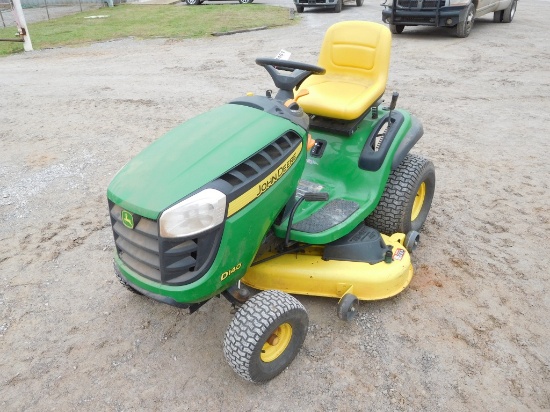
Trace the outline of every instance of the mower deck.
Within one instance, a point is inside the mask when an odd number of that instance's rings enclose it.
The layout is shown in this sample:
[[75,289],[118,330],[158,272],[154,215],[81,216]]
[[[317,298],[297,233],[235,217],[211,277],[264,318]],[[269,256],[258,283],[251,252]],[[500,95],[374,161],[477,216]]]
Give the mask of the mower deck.
[[[396,295],[405,289],[411,281],[413,274],[413,269],[409,254],[402,244],[405,234],[395,234],[390,237],[382,235],[385,244],[393,246],[393,258],[391,263],[382,262],[374,264],[359,262],[336,260],[322,260],[324,246],[310,246],[297,253],[282,255],[278,257],[250,267],[246,274],[242,279],[243,283],[253,288],[261,290],[277,289],[292,294],[296,294],[340,298],[346,294],[353,294],[360,300],[375,300],[384,299]],[[270,257],[266,255],[261,258]]]

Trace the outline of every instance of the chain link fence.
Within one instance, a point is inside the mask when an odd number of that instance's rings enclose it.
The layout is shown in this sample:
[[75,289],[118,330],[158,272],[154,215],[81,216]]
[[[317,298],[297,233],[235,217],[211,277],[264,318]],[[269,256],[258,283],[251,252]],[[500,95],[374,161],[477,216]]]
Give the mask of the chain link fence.
[[[101,8],[107,6],[107,0],[22,0],[21,2],[27,24],[48,20],[83,11]],[[12,11],[13,5],[11,0],[0,0],[0,27],[10,27],[16,25],[14,16]],[[127,1],[123,0],[113,0],[113,4],[119,4]]]

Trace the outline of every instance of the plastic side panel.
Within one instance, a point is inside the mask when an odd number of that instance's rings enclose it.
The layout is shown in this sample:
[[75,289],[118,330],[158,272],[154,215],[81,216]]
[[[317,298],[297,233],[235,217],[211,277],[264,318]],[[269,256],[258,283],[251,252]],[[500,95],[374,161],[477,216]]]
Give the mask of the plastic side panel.
[[[376,119],[367,118],[363,121],[354,135],[348,138],[327,133],[312,131],[313,138],[328,141],[322,158],[316,158],[308,155],[308,162],[301,179],[323,186],[321,191],[330,193],[330,201],[341,199],[354,202],[359,205],[359,209],[345,221],[323,232],[317,233],[306,233],[293,230],[291,234],[291,239],[310,244],[325,244],[344,236],[352,230],[374,210],[380,199],[390,173],[393,159],[398,147],[411,125],[411,117],[407,112],[398,110],[404,116],[404,120],[380,168],[375,171],[368,171],[360,169],[358,165],[359,157],[370,134],[380,120],[386,115],[388,111],[380,110],[380,117]],[[322,208],[327,202],[302,202],[295,215],[294,224],[307,219]],[[278,237],[285,237],[287,219],[279,226],[275,227]]]

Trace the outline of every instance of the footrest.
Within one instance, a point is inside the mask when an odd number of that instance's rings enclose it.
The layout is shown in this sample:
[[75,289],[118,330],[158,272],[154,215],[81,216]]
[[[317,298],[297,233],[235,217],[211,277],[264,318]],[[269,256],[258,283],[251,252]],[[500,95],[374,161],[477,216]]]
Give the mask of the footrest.
[[309,233],[319,233],[329,229],[343,222],[351,216],[354,212],[358,210],[359,206],[356,202],[340,199],[336,199],[329,202],[318,211],[306,219],[296,223],[292,227],[293,230]]

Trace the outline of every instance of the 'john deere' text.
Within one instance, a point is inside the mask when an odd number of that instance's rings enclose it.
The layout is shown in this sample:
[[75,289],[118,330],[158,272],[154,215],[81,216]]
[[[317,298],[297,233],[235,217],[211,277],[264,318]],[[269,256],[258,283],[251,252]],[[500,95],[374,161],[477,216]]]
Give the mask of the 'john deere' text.
[[257,190],[256,198],[260,196],[278,181],[290,168],[294,163],[296,161],[297,155],[295,152],[291,157],[276,170],[266,179],[261,182],[257,187],[258,191]]

